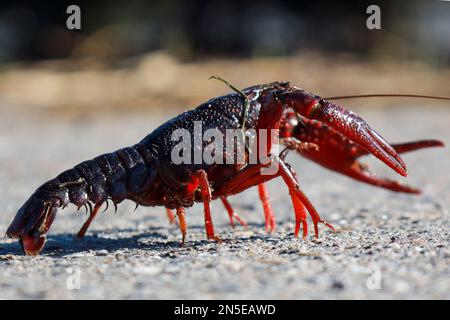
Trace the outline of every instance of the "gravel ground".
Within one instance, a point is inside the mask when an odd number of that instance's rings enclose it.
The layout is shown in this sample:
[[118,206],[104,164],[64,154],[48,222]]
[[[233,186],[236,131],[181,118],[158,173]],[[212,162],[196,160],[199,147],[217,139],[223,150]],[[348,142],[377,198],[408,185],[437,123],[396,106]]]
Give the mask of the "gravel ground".
[[[197,205],[187,211],[189,228],[187,242],[183,248],[179,246],[180,234],[176,226],[169,225],[163,208],[140,208],[133,213],[133,203],[123,202],[116,215],[111,210],[97,218],[83,241],[75,241],[73,236],[86,217],[72,207],[60,212],[51,230],[46,248],[40,257],[24,257],[17,242],[6,239],[0,239],[0,298],[52,299],[132,298],[145,299],[310,299],[314,298],[373,299],[450,298],[450,261],[448,208],[450,204],[450,155],[448,149],[425,150],[404,156],[409,168],[408,183],[419,186],[425,191],[422,196],[395,194],[358,183],[330,172],[294,155],[289,155],[288,160],[298,171],[304,190],[323,217],[335,225],[337,232],[333,233],[322,226],[320,240],[314,241],[312,235],[305,240],[293,238],[293,213],[287,192],[281,181],[270,181],[269,189],[278,224],[276,232],[270,235],[264,232],[262,211],[255,188],[229,199],[249,225],[248,231],[239,226],[233,230],[227,224],[227,215],[219,202],[213,203],[213,217],[217,231],[224,240],[221,244],[205,241],[201,206]],[[38,113],[22,113],[2,107],[0,125],[0,183],[3,187],[0,196],[0,234],[4,233],[17,209],[40,184],[83,160],[136,142],[173,113],[119,114],[102,117],[52,117]],[[449,144],[450,108],[414,107],[356,110],[390,141],[402,141],[420,138],[440,138]],[[376,161],[369,160],[375,170],[381,175],[395,175]]]

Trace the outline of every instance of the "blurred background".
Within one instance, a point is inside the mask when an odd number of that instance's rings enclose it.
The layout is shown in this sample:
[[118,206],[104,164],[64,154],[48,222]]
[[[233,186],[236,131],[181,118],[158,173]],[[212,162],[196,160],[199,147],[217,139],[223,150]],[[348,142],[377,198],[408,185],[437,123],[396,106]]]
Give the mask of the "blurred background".
[[[2,1],[0,8],[0,202],[0,235],[4,235],[16,212],[39,185],[80,162],[136,143],[165,121],[214,97],[231,92],[223,83],[207,80],[212,75],[221,76],[240,88],[278,80],[291,80],[294,84],[323,97],[369,93],[402,93],[450,96],[450,1],[431,0],[309,1],[198,1],[192,0],[106,1]],[[0,239],[0,298],[177,298],[283,299],[287,298],[376,299],[434,298],[450,299],[450,249],[448,233],[450,205],[450,153],[448,147],[430,149],[405,155],[409,176],[403,179],[373,157],[366,159],[376,173],[422,189],[424,193],[419,197],[392,193],[356,182],[290,154],[287,159],[298,172],[303,189],[322,216],[338,229],[336,235],[322,228],[320,242],[293,240],[293,212],[282,178],[269,181],[268,188],[279,228],[268,238],[262,223],[262,211],[256,189],[230,197],[233,207],[249,224],[249,230],[229,228],[227,215],[220,201],[213,201],[214,226],[226,241],[219,247],[205,241],[202,203],[188,210],[188,242],[185,248],[179,248],[180,235],[176,225],[169,226],[163,207],[140,207],[134,214],[135,204],[129,201],[120,204],[117,216],[111,209],[96,218],[84,242],[72,239],[86,218],[72,206],[61,212],[53,225],[43,257],[32,261],[23,256],[16,240]],[[450,101],[389,98],[342,100],[342,105],[357,112],[390,142],[435,138],[450,144]],[[82,290],[67,290],[68,266],[80,264],[83,271]],[[368,290],[369,275],[364,270],[373,263],[382,269],[382,290]],[[381,30],[369,30],[366,25],[368,5],[377,4],[381,10]],[[81,30],[68,30],[66,9],[72,3],[81,8]]]
[[[129,0],[125,1],[41,1],[37,2],[3,1],[0,13],[0,106],[5,107],[37,107],[67,112],[85,111],[86,106],[94,112],[98,110],[129,108],[148,110],[164,107],[183,109],[194,106],[211,97],[228,91],[222,85],[206,80],[213,74],[222,76],[240,87],[276,80],[292,80],[295,84],[323,96],[378,92],[418,93],[448,95],[450,72],[450,2],[437,0],[407,1],[204,1],[161,0],[145,1]],[[381,8],[381,30],[370,30],[366,27],[367,7],[375,3]],[[72,3],[81,8],[81,30],[66,29],[67,8]],[[380,105],[380,101],[365,101],[360,104]]]
[[[214,97],[231,92],[229,88],[216,81],[207,81],[211,75],[221,76],[239,88],[280,80],[291,80],[294,84],[323,97],[370,93],[396,93],[450,96],[450,1],[431,0],[395,1],[298,1],[252,0],[248,1],[162,0],[142,1],[3,1],[0,10],[0,151],[0,177],[17,197],[9,195],[4,211],[13,213],[34,186],[29,180],[32,175],[38,184],[82,160],[135,143],[165,121]],[[450,107],[449,101],[390,98],[378,99],[342,100],[343,105],[361,114],[390,141],[431,137],[447,138],[448,130],[439,132],[439,124],[448,127]],[[81,30],[68,30],[66,23],[70,15],[66,10],[73,3],[81,9]],[[381,29],[369,30],[367,8],[374,3],[380,7]],[[427,112],[434,129],[425,128],[424,117]]]

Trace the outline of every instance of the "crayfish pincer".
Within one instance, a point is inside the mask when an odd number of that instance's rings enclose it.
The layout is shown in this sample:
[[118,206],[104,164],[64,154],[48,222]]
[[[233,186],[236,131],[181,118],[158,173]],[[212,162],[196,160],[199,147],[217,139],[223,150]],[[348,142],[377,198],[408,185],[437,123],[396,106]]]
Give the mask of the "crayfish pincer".
[[[45,245],[46,235],[55,219],[57,211],[71,203],[79,208],[84,206],[91,214],[76,236],[82,238],[101,207],[111,202],[115,205],[128,198],[141,206],[164,206],[168,211],[175,210],[184,241],[186,233],[185,208],[190,207],[196,202],[203,202],[206,234],[208,239],[220,240],[214,231],[211,215],[210,202],[219,197],[226,207],[232,223],[234,217],[244,223],[235,213],[227,200],[227,196],[239,193],[253,186],[258,186],[266,220],[266,228],[270,231],[275,228],[275,221],[264,183],[280,176],[288,188],[295,215],[295,236],[303,228],[303,237],[307,236],[307,212],[311,216],[316,238],[319,233],[318,224],[322,223],[333,229],[318,213],[299,186],[296,172],[285,160],[286,154],[291,150],[327,168],[363,182],[399,192],[418,193],[418,190],[395,181],[376,177],[357,159],[361,156],[370,153],[401,175],[407,176],[406,166],[399,153],[427,147],[442,146],[441,141],[429,140],[390,145],[359,116],[339,105],[285,82],[273,82],[240,90],[227,83],[235,92],[213,99],[164,123],[137,144],[85,161],[66,171],[39,187],[19,210],[7,231],[9,237],[19,239],[27,255],[38,255]],[[276,146],[284,147],[280,152]]]

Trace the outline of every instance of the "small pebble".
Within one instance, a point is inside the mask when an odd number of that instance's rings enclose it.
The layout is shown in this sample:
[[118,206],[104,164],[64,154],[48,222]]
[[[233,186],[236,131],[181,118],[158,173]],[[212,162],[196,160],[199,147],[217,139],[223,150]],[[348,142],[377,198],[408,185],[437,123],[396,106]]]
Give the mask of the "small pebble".
[[104,256],[108,254],[109,252],[105,249],[100,250],[96,251],[96,255],[99,256]]

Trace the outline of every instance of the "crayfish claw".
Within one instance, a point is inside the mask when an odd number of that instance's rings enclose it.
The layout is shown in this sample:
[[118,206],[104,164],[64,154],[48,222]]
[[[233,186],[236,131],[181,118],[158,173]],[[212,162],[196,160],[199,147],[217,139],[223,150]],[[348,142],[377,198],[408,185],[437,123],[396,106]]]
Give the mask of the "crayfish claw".
[[296,113],[308,119],[317,120],[338,132],[358,145],[365,149],[398,173],[403,176],[407,176],[406,166],[403,160],[389,143],[387,142],[360,117],[356,114],[339,105],[332,103],[298,88],[296,88],[285,95],[284,101],[293,108]]
[[[370,137],[366,141],[369,146],[369,151],[401,175],[403,176],[407,176],[406,165],[402,158],[398,154],[393,147],[390,146],[376,131],[371,128],[366,124],[366,131]],[[363,143],[362,146],[368,148]]]
[[342,168],[340,172],[356,180],[393,191],[397,192],[401,192],[413,194],[420,194],[421,192],[419,189],[403,184],[398,181],[393,180],[386,178],[380,178],[371,172],[366,165],[356,160],[351,166]]

